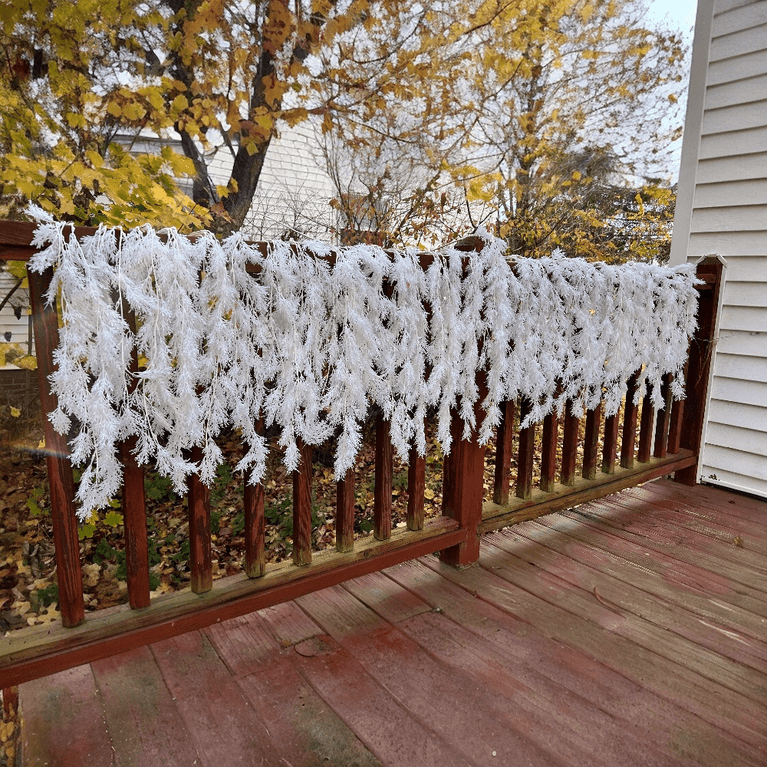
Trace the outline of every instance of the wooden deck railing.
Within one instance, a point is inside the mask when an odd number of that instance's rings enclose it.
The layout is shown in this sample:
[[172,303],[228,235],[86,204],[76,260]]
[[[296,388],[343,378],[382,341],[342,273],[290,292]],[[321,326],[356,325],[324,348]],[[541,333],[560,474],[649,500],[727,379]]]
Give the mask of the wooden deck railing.
[[[602,418],[601,405],[587,413],[584,426],[567,411],[561,427],[555,414],[525,429],[515,428],[515,413],[525,415],[527,402],[503,404],[503,419],[497,434],[493,498],[484,501],[485,448],[474,439],[461,439],[463,423],[454,415],[452,452],[444,459],[442,516],[424,519],[425,461],[413,451],[409,457],[407,527],[392,530],[393,451],[386,421],[380,416],[376,422],[374,536],[361,542],[353,540],[355,472],[351,471],[337,484],[336,551],[311,551],[311,446],[302,446],[301,469],[293,474],[293,562],[266,566],[264,551],[264,487],[244,486],[245,550],[244,574],[212,581],[209,489],[196,478],[190,479],[188,495],[191,583],[188,590],[150,600],[148,552],[143,470],[135,461],[130,440],[120,446],[124,468],[123,508],[129,604],[85,614],[72,472],[66,439],[44,422],[62,625],[30,628],[7,634],[0,650],[0,689],[275,604],[437,550],[443,561],[458,566],[468,566],[478,559],[481,533],[592,499],[675,471],[678,480],[694,484],[721,272],[720,262],[712,258],[698,266],[702,280],[698,333],[692,344],[687,375],[687,401],[670,403],[656,414],[646,398],[639,410],[628,395],[622,417]],[[54,410],[57,402],[47,383],[59,337],[56,312],[42,301],[52,273],[29,276],[43,413]],[[27,260],[32,256],[32,224],[0,223],[0,259]],[[516,449],[517,467],[512,488],[512,456]],[[538,483],[533,481],[537,453],[540,457]],[[619,431],[622,435],[620,455],[617,448]],[[80,237],[94,230],[77,230]],[[467,240],[466,251],[477,245]]]

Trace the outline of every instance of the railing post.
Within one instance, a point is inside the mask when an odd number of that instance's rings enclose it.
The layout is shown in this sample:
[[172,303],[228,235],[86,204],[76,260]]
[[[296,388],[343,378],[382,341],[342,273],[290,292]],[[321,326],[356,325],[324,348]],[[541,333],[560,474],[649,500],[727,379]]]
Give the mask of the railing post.
[[84,621],[84,605],[79,543],[75,510],[73,476],[66,437],[56,433],[47,415],[58,407],[57,396],[50,391],[49,377],[54,370],[53,353],[59,343],[57,312],[55,306],[45,306],[45,296],[53,276],[53,268],[48,268],[41,275],[28,270],[28,277],[36,348],[37,366],[46,449],[46,461],[50,490],[52,523],[56,556],[56,565],[60,610],[64,627],[75,627]]
[[708,256],[697,265],[697,276],[705,281],[705,285],[699,286],[698,328],[691,342],[687,369],[686,392],[686,401],[683,413],[680,437],[680,447],[694,451],[696,455],[696,464],[675,473],[674,480],[687,485],[694,485],[697,481],[707,400],[709,378],[715,343],[715,336],[720,293],[722,284],[723,262],[715,256]]
[[[470,440],[462,440],[463,422],[455,411],[451,423],[451,434],[453,441],[451,452],[445,459],[443,473],[443,514],[458,521],[460,527],[466,531],[464,542],[440,551],[440,558],[443,562],[458,567],[466,567],[476,563],[479,557],[479,541],[478,526],[482,519],[485,447],[478,444],[478,428],[474,429]],[[478,427],[485,415],[480,404],[486,394],[486,384],[481,380],[479,396],[475,405],[475,416]]]

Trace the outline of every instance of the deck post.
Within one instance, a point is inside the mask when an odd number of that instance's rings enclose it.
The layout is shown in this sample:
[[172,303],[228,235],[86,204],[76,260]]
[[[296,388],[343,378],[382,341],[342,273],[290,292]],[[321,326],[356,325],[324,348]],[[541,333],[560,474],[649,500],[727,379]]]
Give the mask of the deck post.
[[675,473],[675,481],[688,485],[694,485],[697,481],[707,401],[709,379],[714,349],[718,307],[722,281],[723,263],[717,256],[708,256],[698,263],[696,273],[705,283],[699,287],[698,328],[691,341],[687,370],[686,389],[687,398],[682,416],[680,439],[680,447],[695,451],[696,456],[696,464]]
[[45,296],[53,276],[53,268],[48,268],[41,274],[27,270],[36,349],[38,378],[45,439],[47,471],[50,489],[52,526],[56,551],[56,566],[62,624],[66,627],[75,627],[84,621],[84,603],[77,521],[75,511],[73,475],[66,436],[56,433],[47,415],[56,409],[58,404],[56,395],[50,391],[49,377],[54,370],[53,353],[59,343],[57,311],[55,306],[46,305]]
[[450,454],[445,457],[443,472],[443,514],[458,521],[466,536],[463,542],[440,551],[441,561],[459,568],[467,567],[476,563],[479,557],[479,547],[480,543],[478,527],[482,520],[485,446],[481,446],[478,441],[478,431],[484,415],[481,404],[487,391],[485,381],[481,379],[475,409],[476,425],[469,440],[462,439],[463,423],[457,412],[453,411],[451,426],[452,446]]

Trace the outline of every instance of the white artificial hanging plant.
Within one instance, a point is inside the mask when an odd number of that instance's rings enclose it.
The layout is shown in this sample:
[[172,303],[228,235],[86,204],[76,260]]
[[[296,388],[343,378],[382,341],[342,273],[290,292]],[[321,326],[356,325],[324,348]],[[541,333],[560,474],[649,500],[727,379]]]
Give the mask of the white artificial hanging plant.
[[[603,400],[608,415],[616,413],[631,375],[639,370],[638,398],[649,392],[656,407],[660,406],[663,375],[674,374],[673,396],[682,397],[681,373],[695,321],[697,295],[692,267],[591,264],[559,254],[540,260],[506,259],[504,243],[481,231],[482,249],[472,254],[451,247],[436,253],[424,271],[416,251],[389,253],[370,244],[336,249],[317,242],[249,244],[238,233],[221,242],[207,231],[188,238],[171,229],[157,232],[148,227],[125,231],[102,228],[79,242],[63,223],[41,222],[34,239],[40,249],[29,265],[37,271],[55,267],[48,302],[60,294],[63,320],[51,383],[59,403],[50,420],[62,434],[74,429],[72,461],[85,467],[78,492],[81,518],[109,502],[122,483],[119,442],[135,435],[138,462],[153,462],[181,494],[192,471],[210,484],[223,457],[215,440],[224,428],[239,429],[246,451],[238,466],[252,483],[262,482],[269,450],[260,426],[277,426],[287,470],[299,468],[301,442],[315,446],[337,436],[335,471],[339,480],[353,467],[361,445],[362,425],[376,407],[389,422],[392,444],[405,461],[411,449],[424,456],[426,413],[436,413],[437,436],[445,452],[450,451],[452,413],[458,412],[466,439],[478,428],[480,442],[487,443],[499,421],[501,402],[526,396],[531,408],[524,426],[567,404],[577,414]],[[134,328],[126,320],[125,308],[135,316]],[[142,362],[137,371],[130,366],[134,355]]]

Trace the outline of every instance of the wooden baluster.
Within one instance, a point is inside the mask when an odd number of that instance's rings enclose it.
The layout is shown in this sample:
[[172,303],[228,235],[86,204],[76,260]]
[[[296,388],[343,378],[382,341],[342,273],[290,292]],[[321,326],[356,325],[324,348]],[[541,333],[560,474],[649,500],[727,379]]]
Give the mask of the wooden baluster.
[[652,438],[655,414],[649,394],[645,394],[642,403],[640,430],[637,457],[638,461],[645,463],[649,461],[651,452]]
[[622,435],[621,454],[621,467],[627,469],[632,469],[634,466],[634,454],[636,438],[636,429],[638,410],[637,406],[634,401],[637,388],[637,381],[639,373],[635,372],[628,380],[624,408],[624,418]]
[[606,474],[613,474],[615,470],[615,466],[617,454],[617,440],[619,429],[619,422],[618,415],[615,414],[605,419],[604,438],[602,457],[602,472]]
[[[685,399],[673,400],[671,410],[667,450],[669,454],[674,454],[678,453],[680,449],[681,431],[684,415],[684,407]],[[686,380],[687,376],[687,365],[685,365],[683,373],[683,379]]]
[[411,448],[409,453],[408,484],[407,528],[414,531],[423,529],[424,523],[425,481],[425,469],[426,461],[424,456],[420,456],[415,448]]
[[559,424],[559,419],[556,409],[544,418],[542,433],[541,460],[541,473],[540,488],[545,492],[553,492],[556,484],[556,471],[557,463],[556,459]]
[[374,537],[378,540],[388,540],[391,535],[392,512],[393,468],[393,447],[390,439],[389,422],[385,420],[383,414],[379,412],[376,422],[375,475],[374,508]]
[[[532,480],[535,432],[535,423],[523,429],[520,429],[517,467],[516,498],[529,499],[532,495]],[[531,404],[527,398],[522,398],[520,410],[520,424],[531,411]]]
[[566,404],[564,416],[564,428],[562,450],[562,463],[560,475],[560,480],[563,485],[572,485],[575,480],[577,452],[578,435],[580,419],[571,414],[571,404],[568,400]]
[[[191,588],[193,593],[200,594],[209,591],[212,587],[212,549],[210,525],[210,489],[200,480],[199,475],[195,473],[187,479],[188,493],[188,511],[189,529]],[[201,447],[197,446],[191,450],[191,460],[197,462],[201,460],[203,452]]]
[[[120,444],[120,458],[124,468],[123,474],[122,505],[126,545],[126,566],[129,603],[133,610],[150,606],[149,565],[145,499],[144,468],[137,463],[134,452],[137,444],[137,438],[133,435]],[[123,316],[132,332],[136,331],[135,315],[123,299],[122,306]],[[132,350],[129,370],[133,376],[138,372],[138,357],[135,346]],[[137,379],[133,378],[128,386],[131,393],[135,388]]]
[[[245,574],[250,578],[257,578],[263,576],[266,570],[265,545],[265,495],[263,483],[259,483],[255,485],[250,483],[246,474],[244,490],[244,527],[245,561],[244,566]],[[263,422],[260,418],[256,425],[257,432],[261,433],[263,426]]]
[[84,619],[84,603],[79,544],[74,498],[74,483],[66,437],[57,433],[48,419],[48,414],[58,407],[57,398],[50,390],[49,377],[54,371],[52,352],[58,347],[59,339],[56,306],[45,306],[45,296],[53,276],[53,271],[50,267],[41,274],[28,271],[28,278],[34,330],[38,377],[46,451],[46,460],[51,502],[51,517],[56,555],[56,568],[59,593],[59,606],[64,627],[78,626]]
[[130,607],[136,609],[149,607],[150,601],[148,543],[145,502],[144,469],[136,463],[134,452],[137,442],[135,435],[120,444],[120,456],[123,466],[122,506],[125,537],[126,571]]
[[348,552],[353,550],[354,546],[355,493],[355,476],[354,469],[349,469],[343,479],[336,483],[336,549],[340,552]]
[[666,456],[668,451],[668,447],[669,427],[671,415],[671,386],[672,378],[671,374],[666,374],[663,379],[662,390],[662,398],[665,406],[657,413],[654,448],[653,455],[657,458],[662,458]]
[[496,437],[496,448],[493,501],[498,504],[507,504],[509,499],[510,472],[513,444],[513,430],[516,405],[514,401],[506,401],[500,405],[501,411],[501,418]]
[[293,472],[293,561],[295,565],[302,566],[310,564],[312,557],[311,483],[312,479],[312,447],[304,443],[299,439],[298,444],[300,452],[300,465],[298,471]]
[[675,473],[675,480],[688,485],[694,485],[697,479],[706,409],[709,375],[712,358],[720,291],[722,286],[722,274],[723,264],[717,257],[709,256],[697,265],[696,276],[706,281],[699,289],[698,326],[690,346],[686,384],[687,397],[680,430],[680,447],[692,450],[697,456],[696,464]]
[[[484,469],[485,447],[479,445],[476,428],[469,440],[462,439],[463,423],[457,413],[453,412],[451,423],[452,448],[450,454],[445,458],[443,470],[443,514],[457,520],[461,528],[466,530],[466,537],[462,543],[440,551],[440,558],[443,562],[458,567],[466,567],[478,561],[480,542],[478,531],[478,526],[482,519],[482,512],[484,489]],[[485,414],[480,405],[487,393],[485,376],[481,374],[478,378],[479,396],[475,405],[475,417],[480,425]]]
[[602,410],[602,404],[600,401],[594,409],[587,412],[584,440],[584,454],[582,472],[582,477],[586,479],[596,479],[599,432]]

